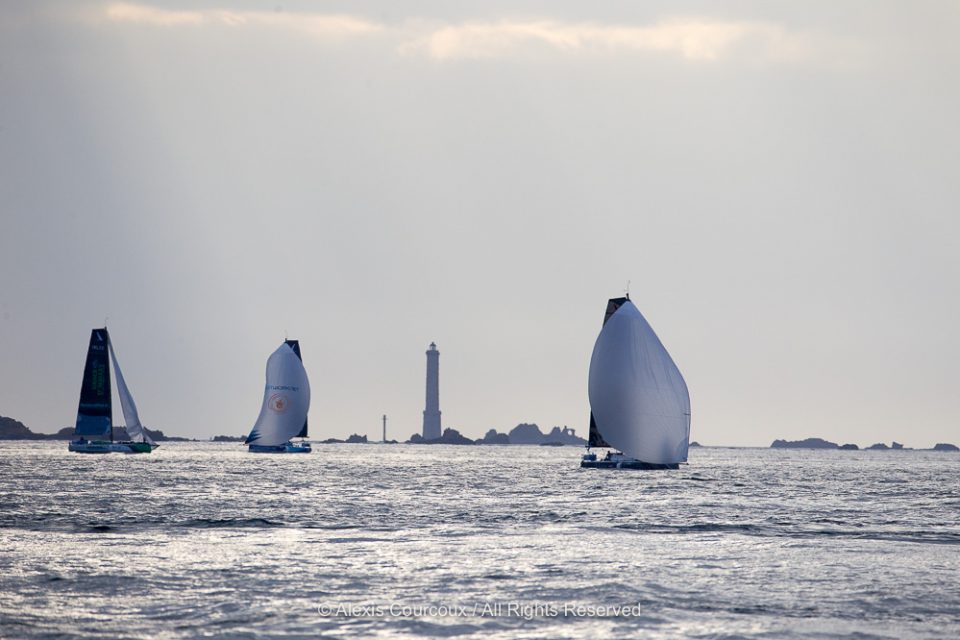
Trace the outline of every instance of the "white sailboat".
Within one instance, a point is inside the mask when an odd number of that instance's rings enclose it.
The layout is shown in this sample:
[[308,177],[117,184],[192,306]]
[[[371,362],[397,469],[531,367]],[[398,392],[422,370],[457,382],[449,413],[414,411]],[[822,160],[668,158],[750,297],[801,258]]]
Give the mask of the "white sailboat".
[[[687,460],[690,426],[690,399],[686,384],[678,368],[649,324],[627,296],[609,300],[603,326],[595,344],[590,364],[588,390],[591,409],[591,424],[588,451],[581,461],[581,467],[592,468],[674,469]],[[615,449],[602,460],[589,451],[590,447],[610,447]]]
[[250,452],[263,453],[311,453],[311,444],[305,441],[295,443],[290,440],[299,435],[306,436],[306,424],[310,401],[310,391],[309,382],[299,354],[299,343],[287,340],[268,358],[266,370],[266,381],[263,402],[259,416],[246,441]]
[[[136,405],[123,377],[107,328],[92,330],[83,379],[75,431],[77,438],[67,446],[70,451],[82,453],[149,453],[158,446],[149,436],[141,424]],[[125,441],[114,441],[113,436],[110,361],[117,381],[117,389],[129,439]]]

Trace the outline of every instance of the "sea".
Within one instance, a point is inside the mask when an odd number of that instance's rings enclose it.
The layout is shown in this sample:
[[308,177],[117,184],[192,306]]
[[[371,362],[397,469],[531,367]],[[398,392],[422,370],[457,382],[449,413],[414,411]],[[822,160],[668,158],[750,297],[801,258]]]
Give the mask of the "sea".
[[688,464],[675,471],[580,470],[581,448],[518,446],[316,445],[309,455],[256,455],[232,443],[166,443],[151,455],[85,455],[68,453],[65,442],[4,442],[0,444],[0,636],[7,638],[678,638],[959,638],[960,628],[960,454],[925,451],[865,451],[693,448]]

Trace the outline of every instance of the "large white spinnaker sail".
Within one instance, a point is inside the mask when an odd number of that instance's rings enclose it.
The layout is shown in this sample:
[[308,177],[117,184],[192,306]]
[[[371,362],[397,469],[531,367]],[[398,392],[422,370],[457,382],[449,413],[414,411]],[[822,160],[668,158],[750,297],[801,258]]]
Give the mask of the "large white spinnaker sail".
[[647,463],[672,464],[687,461],[690,424],[690,400],[686,384],[679,370],[653,330],[633,303],[627,300],[606,321],[595,344],[590,365],[588,391],[591,408],[599,432],[608,443],[628,456]]
[[266,382],[263,403],[259,416],[245,443],[266,446],[280,446],[299,434],[304,425],[310,404],[310,388],[305,369],[300,359],[289,345],[284,343],[268,359],[266,370]]
[[107,341],[116,381],[122,412],[124,417],[126,430],[132,441],[152,444],[156,444],[147,434],[140,421],[136,405],[123,376],[112,345],[112,341]]

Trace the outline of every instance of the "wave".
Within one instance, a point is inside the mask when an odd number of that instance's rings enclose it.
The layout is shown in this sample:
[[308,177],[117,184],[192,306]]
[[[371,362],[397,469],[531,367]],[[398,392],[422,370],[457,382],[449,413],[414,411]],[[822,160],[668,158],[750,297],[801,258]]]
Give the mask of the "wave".
[[[653,534],[675,534],[728,533],[766,537],[807,539],[816,538],[840,538],[933,544],[960,545],[960,532],[942,532],[907,530],[892,531],[859,529],[855,530],[828,528],[808,529],[795,527],[760,524],[699,523],[686,525],[614,524],[611,528]],[[822,519],[813,522],[824,523],[837,521]],[[603,527],[590,527],[598,530]]]
[[183,522],[174,523],[174,526],[188,528],[272,528],[285,526],[285,523],[264,518],[210,519],[199,518]]

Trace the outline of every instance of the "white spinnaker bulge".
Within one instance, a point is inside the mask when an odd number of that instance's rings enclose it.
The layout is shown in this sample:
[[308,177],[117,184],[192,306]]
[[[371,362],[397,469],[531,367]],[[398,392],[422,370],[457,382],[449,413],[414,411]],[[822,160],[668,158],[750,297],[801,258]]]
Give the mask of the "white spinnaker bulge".
[[269,357],[266,368],[266,382],[263,403],[259,416],[246,442],[252,444],[267,446],[282,445],[300,432],[308,413],[310,401],[310,388],[306,373],[302,363],[289,345],[283,344]]
[[690,400],[686,384],[679,370],[653,330],[633,303],[627,300],[605,323],[596,341],[590,364],[588,390],[590,404],[599,431],[605,440],[628,456],[648,463],[669,464],[687,461],[690,423]]
[[117,390],[125,423],[126,430],[132,441],[156,444],[146,433],[141,424],[135,402],[126,384],[114,351],[111,340],[108,345],[117,385]]

